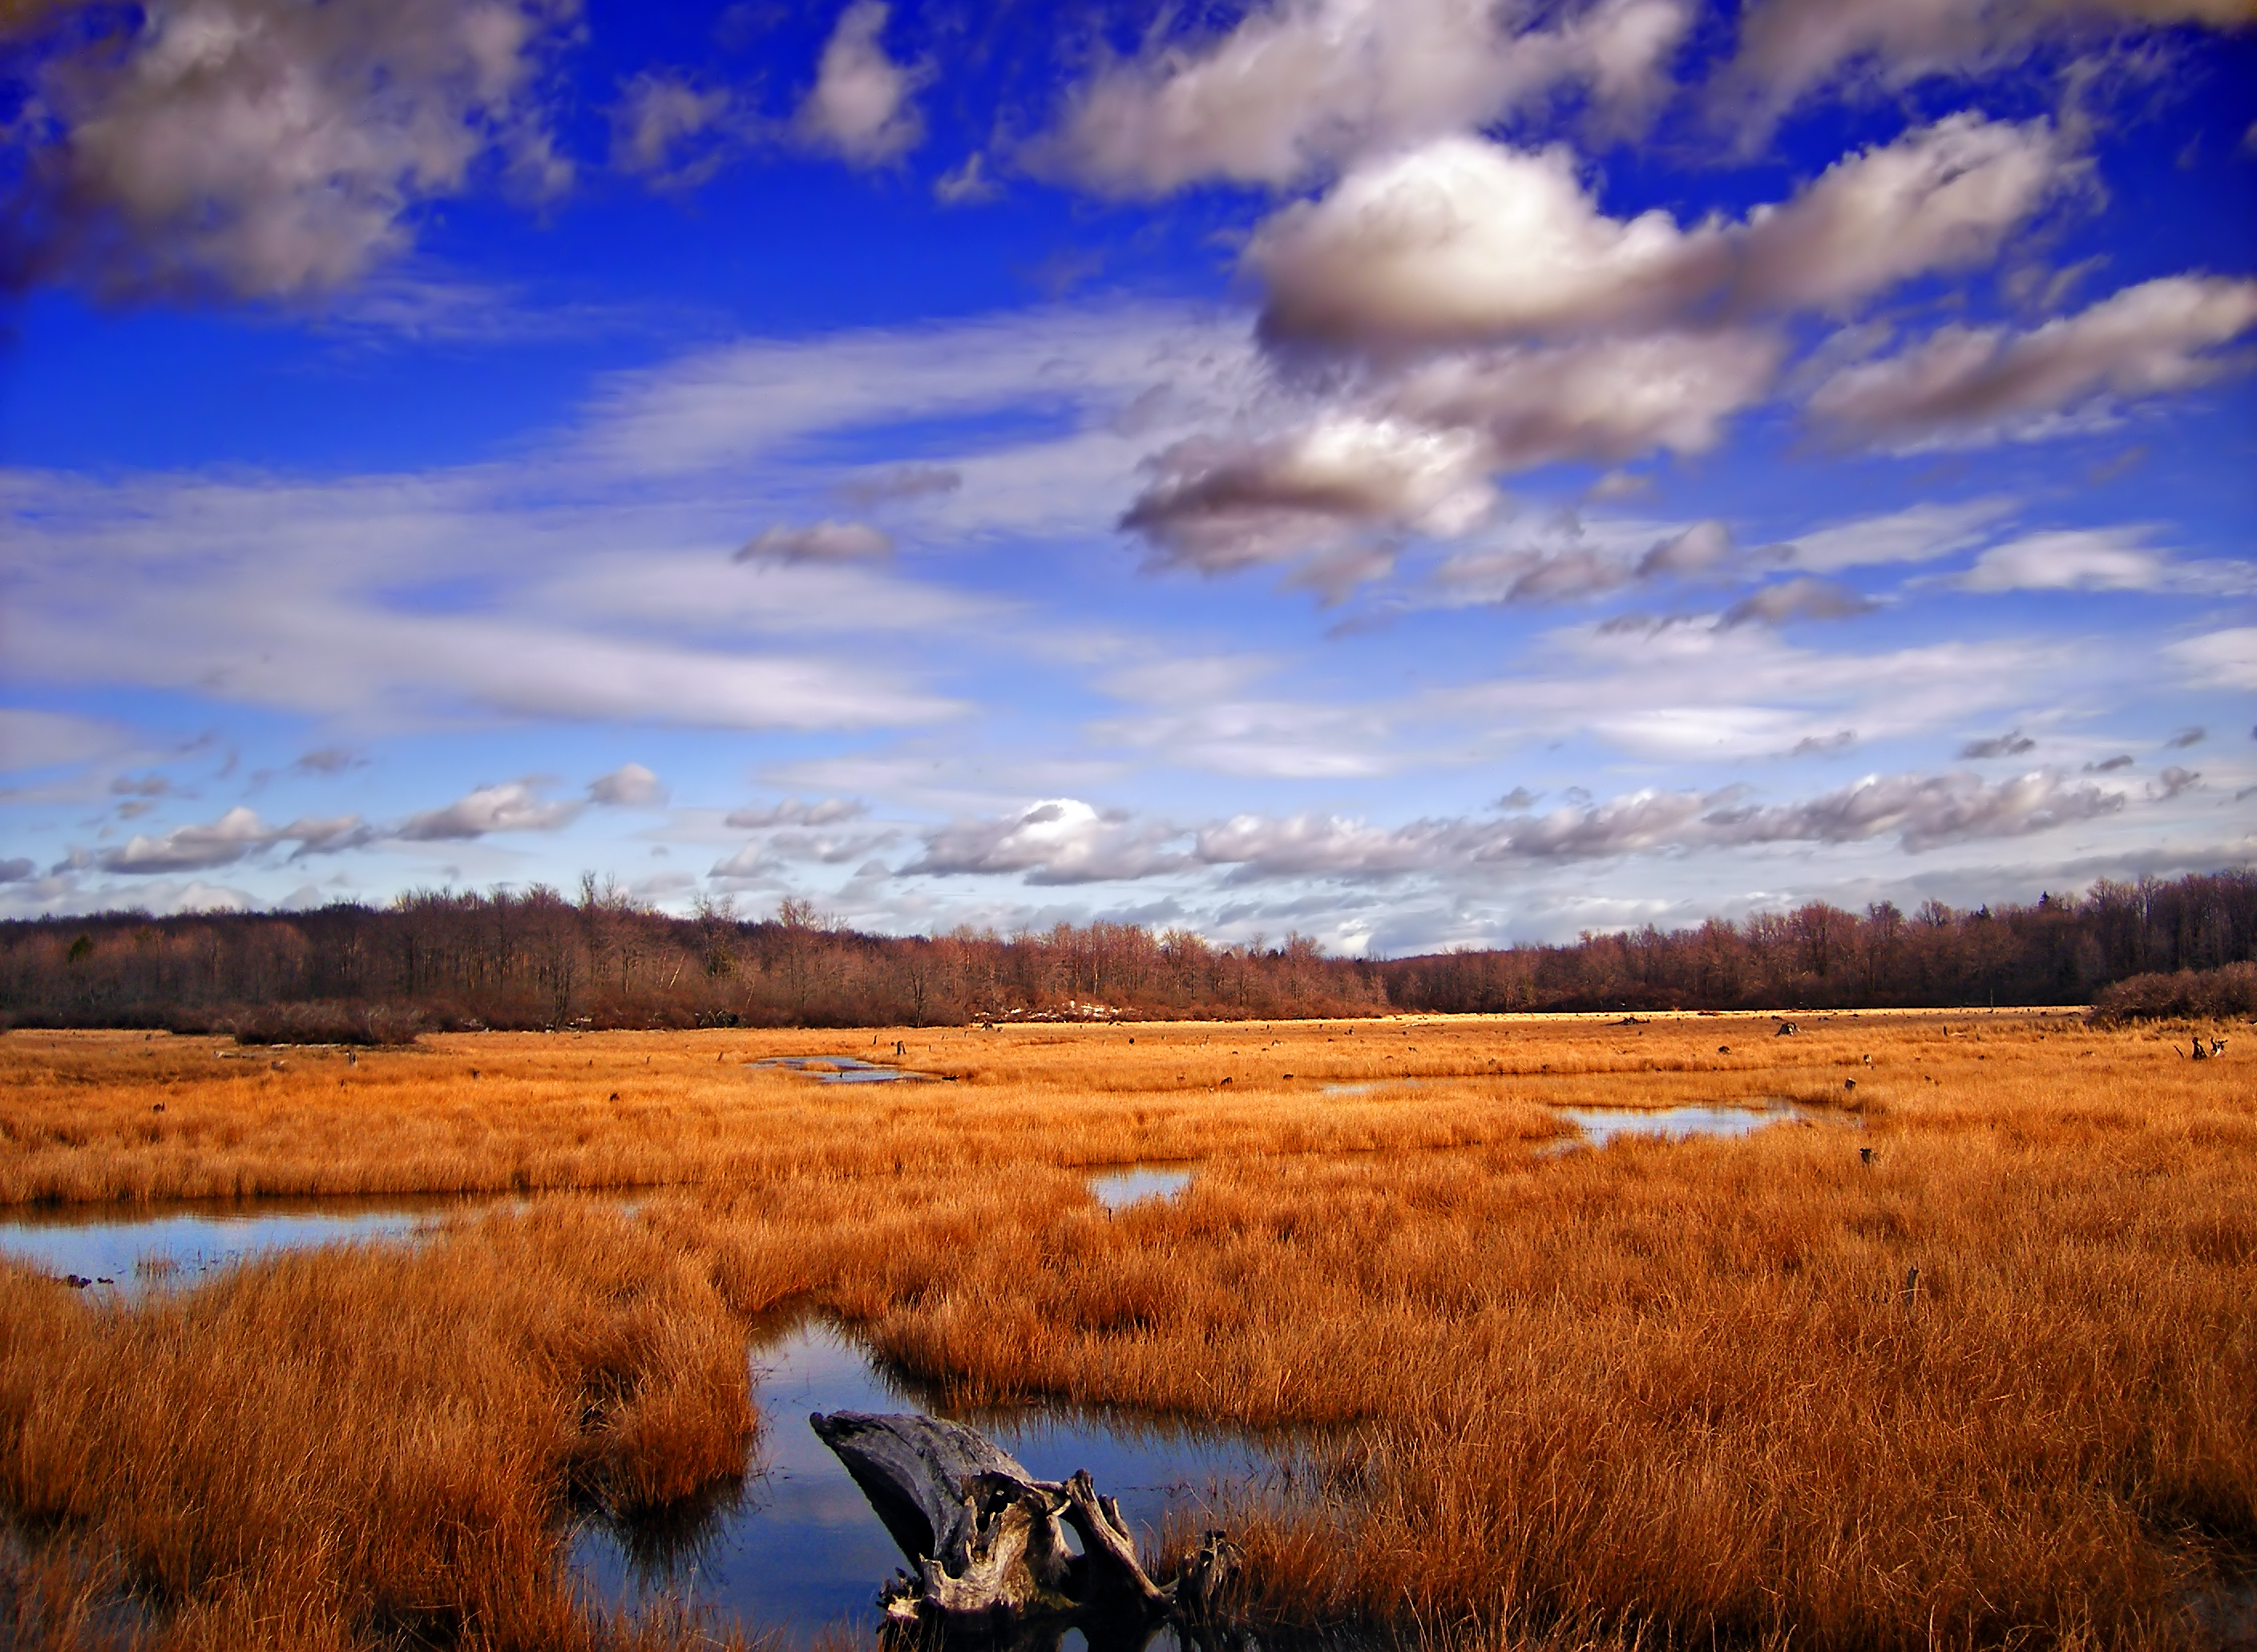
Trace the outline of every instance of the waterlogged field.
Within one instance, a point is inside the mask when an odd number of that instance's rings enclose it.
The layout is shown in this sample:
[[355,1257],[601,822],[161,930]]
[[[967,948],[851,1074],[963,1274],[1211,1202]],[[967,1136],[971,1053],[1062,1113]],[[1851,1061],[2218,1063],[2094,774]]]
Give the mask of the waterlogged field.
[[[937,1405],[972,1417],[1039,1401],[1290,1441],[1309,1471],[1226,1506],[1270,1637],[1342,1629],[1369,1641],[1493,1647],[1703,1643],[1829,1647],[2222,1645],[2248,1633],[2257,1510],[2257,1047],[2192,1062],[2186,1038],[2005,1013],[1805,1017],[1790,1038],[1769,1017],[1593,1017],[435,1038],[411,1050],[237,1050],[209,1039],[15,1032],[0,1040],[0,1204],[412,1195],[494,1195],[400,1239],[259,1258],[131,1294],[0,1262],[0,1646],[676,1648],[762,1628],[605,1597],[570,1563],[588,1522],[665,1521],[778,1460],[747,1339],[779,1310],[822,1315]],[[934,1076],[838,1084],[777,1058],[852,1056]],[[1191,1172],[1131,1203],[1094,1196],[1091,1178],[1142,1165]],[[1673,1140],[1605,1127],[1619,1109],[1724,1129]]]

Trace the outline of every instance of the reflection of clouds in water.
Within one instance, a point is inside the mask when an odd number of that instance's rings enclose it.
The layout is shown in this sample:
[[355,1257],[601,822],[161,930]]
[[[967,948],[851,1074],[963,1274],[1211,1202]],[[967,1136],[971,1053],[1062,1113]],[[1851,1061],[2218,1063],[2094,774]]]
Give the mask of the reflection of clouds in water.
[[1563,1148],[1588,1145],[1602,1147],[1618,1136],[1639,1136],[1680,1140],[1700,1136],[1737,1138],[1798,1117],[1793,1108],[1712,1107],[1689,1106],[1648,1111],[1624,1109],[1560,1109],[1560,1113],[1581,1130],[1587,1141],[1562,1144]]
[[115,1282],[101,1292],[135,1297],[150,1289],[189,1283],[259,1254],[309,1249],[332,1244],[409,1238],[439,1220],[502,1202],[431,1197],[378,1200],[196,1202],[138,1210],[123,1218],[111,1208],[16,1212],[0,1225],[0,1254],[58,1277],[69,1274]]
[[969,1422],[1042,1478],[1060,1478],[1086,1467],[1149,1547],[1171,1509],[1200,1510],[1216,1482],[1255,1483],[1270,1472],[1270,1457],[1246,1438],[1067,1408],[952,1408],[926,1386],[887,1373],[838,1326],[811,1316],[778,1325],[752,1352],[766,1430],[760,1443],[760,1464],[739,1502],[716,1501],[707,1528],[675,1545],[685,1558],[669,1567],[639,1567],[620,1535],[591,1526],[575,1536],[571,1563],[597,1599],[630,1606],[686,1599],[725,1624],[775,1629],[801,1644],[826,1626],[847,1625],[859,1635],[875,1628],[875,1590],[903,1561],[859,1487],[807,1424],[811,1412],[929,1413]]

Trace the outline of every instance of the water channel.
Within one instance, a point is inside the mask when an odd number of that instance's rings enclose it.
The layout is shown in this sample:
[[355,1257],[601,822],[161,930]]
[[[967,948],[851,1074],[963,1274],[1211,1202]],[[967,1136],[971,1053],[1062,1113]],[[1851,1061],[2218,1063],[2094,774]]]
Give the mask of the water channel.
[[1170,1518],[1197,1528],[1222,1490],[1263,1486],[1281,1471],[1278,1457],[1247,1435],[1055,1403],[977,1412],[949,1407],[940,1394],[884,1371],[843,1328],[810,1315],[766,1328],[753,1346],[764,1429],[754,1475],[670,1529],[618,1528],[591,1518],[574,1535],[570,1556],[584,1587],[596,1599],[635,1611],[679,1604],[721,1623],[781,1631],[790,1644],[804,1646],[828,1626],[865,1642],[877,1625],[876,1590],[904,1561],[853,1478],[808,1426],[810,1413],[842,1410],[948,1415],[977,1428],[1040,1478],[1061,1479],[1083,1468],[1118,1505],[1148,1557]]
[[407,1195],[404,1196],[177,1201],[138,1205],[90,1204],[17,1208],[0,1221],[0,1254],[60,1278],[86,1280],[89,1294],[129,1300],[153,1288],[190,1284],[257,1254],[354,1242],[408,1241],[450,1217],[506,1202],[493,1196]]

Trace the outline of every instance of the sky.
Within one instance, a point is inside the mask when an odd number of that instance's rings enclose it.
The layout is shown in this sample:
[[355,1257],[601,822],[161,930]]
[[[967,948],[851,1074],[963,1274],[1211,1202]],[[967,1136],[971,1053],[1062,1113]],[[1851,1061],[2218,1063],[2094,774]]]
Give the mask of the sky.
[[1828,902],[1977,904],[2257,860],[2257,10],[2246,0],[1372,0],[618,5],[607,0],[0,0],[0,916],[386,903],[406,890],[606,887],[676,912],[711,901],[757,918],[793,897],[854,927],[892,934],[1114,920],[1391,956]]

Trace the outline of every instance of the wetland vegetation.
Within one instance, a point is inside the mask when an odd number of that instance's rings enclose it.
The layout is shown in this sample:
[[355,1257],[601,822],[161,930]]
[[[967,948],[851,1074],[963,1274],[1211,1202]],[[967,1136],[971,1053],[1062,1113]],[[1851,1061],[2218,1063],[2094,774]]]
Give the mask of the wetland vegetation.
[[[748,1603],[609,1586],[587,1567],[587,1532],[694,1530],[717,1507],[760,1508],[763,1475],[805,1448],[761,1402],[761,1326],[812,1314],[923,1408],[963,1418],[1124,1415],[1291,1443],[1298,1471],[1262,1485],[1228,1480],[1151,1535],[1165,1559],[1219,1523],[1244,1553],[1250,1618],[1273,1644],[1320,1634],[1430,1647],[2222,1645],[2257,1549],[2257,1099],[2240,1046],[2197,1064],[2180,1025],[2099,1026],[2067,1013],[1886,1015],[1691,1014],[645,1033],[444,1034],[398,1048],[249,1051],[213,1037],[18,1030],[0,1039],[0,1202],[127,1213],[180,1196],[498,1195],[375,1242],[262,1255],[124,1300],[67,1287],[30,1258],[0,1266],[0,1500],[10,1518],[0,1644],[180,1648],[689,1648],[773,1627]],[[1736,1137],[1627,1134],[1576,1152],[1578,1112],[1752,1109],[1779,1121]],[[831,1084],[769,1060],[844,1055],[955,1081]],[[1108,1206],[1093,1176],[1196,1161],[1187,1183]]]

